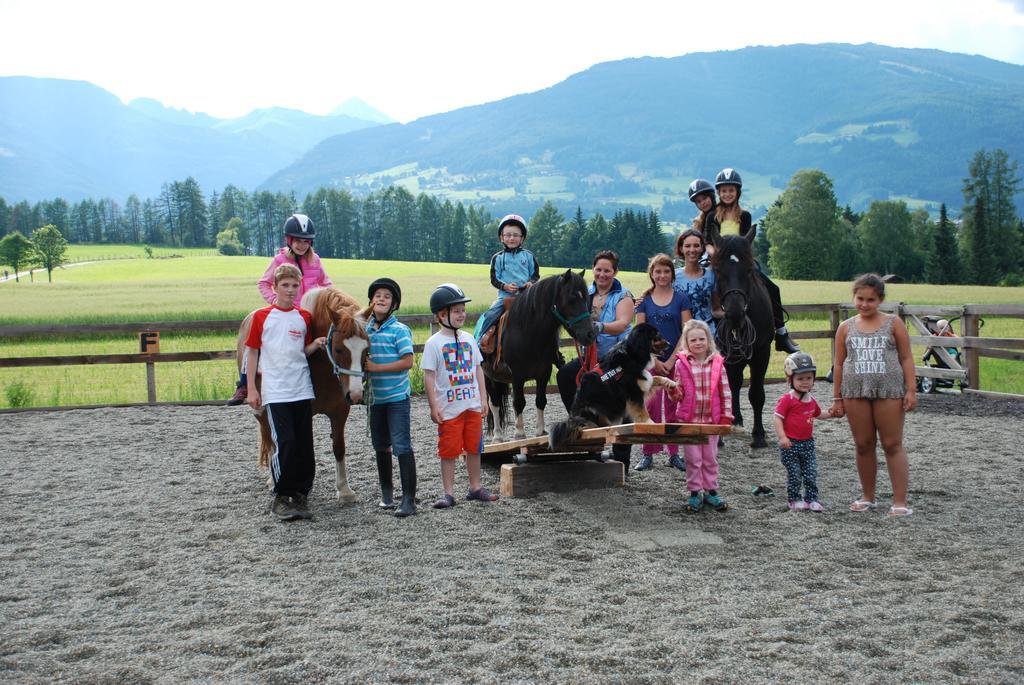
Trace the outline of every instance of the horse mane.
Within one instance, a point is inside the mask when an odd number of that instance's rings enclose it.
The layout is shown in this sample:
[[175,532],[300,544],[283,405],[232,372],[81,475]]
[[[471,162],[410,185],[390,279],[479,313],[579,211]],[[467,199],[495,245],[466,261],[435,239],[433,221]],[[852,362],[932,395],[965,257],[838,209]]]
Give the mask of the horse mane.
[[743,236],[730,235],[722,237],[712,259],[712,268],[716,270],[727,262],[733,261],[749,269],[757,269],[750,243]]
[[[547,315],[552,305],[555,301],[559,280],[566,274],[560,273],[540,279],[517,298],[512,307],[520,314],[528,314],[532,320],[538,320]],[[583,288],[586,291],[586,282],[577,274],[570,270],[570,284],[578,277]]]
[[357,301],[339,289],[331,287],[313,289],[304,294],[300,306],[311,313],[315,335],[325,335],[331,324],[335,325],[337,334],[343,339],[363,334],[362,320],[360,316],[361,307]]

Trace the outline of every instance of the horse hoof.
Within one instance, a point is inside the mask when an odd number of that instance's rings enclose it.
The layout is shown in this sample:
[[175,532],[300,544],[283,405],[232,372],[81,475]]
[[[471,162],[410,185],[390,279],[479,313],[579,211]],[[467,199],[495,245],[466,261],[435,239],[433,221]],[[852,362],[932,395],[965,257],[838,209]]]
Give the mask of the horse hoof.
[[752,441],[751,447],[756,449],[763,448],[767,448],[768,444],[766,440],[762,437],[763,438],[757,438]]
[[350,489],[342,491],[341,490],[337,491],[337,497],[340,503],[345,504],[351,504],[356,502],[358,498],[356,494]]
[[524,439],[527,437],[525,431],[519,431],[517,430],[514,435],[514,439],[517,440]]

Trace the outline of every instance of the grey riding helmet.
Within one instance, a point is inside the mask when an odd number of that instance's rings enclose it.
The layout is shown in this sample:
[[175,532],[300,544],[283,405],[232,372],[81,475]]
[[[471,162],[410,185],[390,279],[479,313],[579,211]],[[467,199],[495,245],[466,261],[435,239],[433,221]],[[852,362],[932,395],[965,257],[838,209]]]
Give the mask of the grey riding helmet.
[[797,352],[789,355],[784,362],[784,372],[787,377],[791,379],[795,374],[809,372],[817,373],[816,365],[811,355],[804,352]]
[[723,185],[734,185],[741,189],[743,184],[740,174],[731,168],[725,168],[717,174],[715,184],[716,189]]

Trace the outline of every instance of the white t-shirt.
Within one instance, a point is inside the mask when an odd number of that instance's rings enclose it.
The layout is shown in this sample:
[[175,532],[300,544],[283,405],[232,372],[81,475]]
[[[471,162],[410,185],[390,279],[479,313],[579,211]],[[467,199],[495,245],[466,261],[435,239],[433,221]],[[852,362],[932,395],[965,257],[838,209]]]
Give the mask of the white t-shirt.
[[444,330],[432,335],[425,344],[421,360],[421,369],[435,372],[435,384],[427,391],[432,391],[436,403],[441,409],[443,420],[453,419],[465,411],[482,409],[480,394],[476,379],[476,369],[482,362],[482,356],[475,340],[471,334],[460,333],[457,344],[452,334]]
[[272,305],[254,312],[250,332],[246,342],[247,347],[260,350],[259,371],[262,375],[261,398],[263,404],[291,402],[315,398],[304,348],[312,341],[310,329],[311,315],[307,311],[296,308],[285,310]]

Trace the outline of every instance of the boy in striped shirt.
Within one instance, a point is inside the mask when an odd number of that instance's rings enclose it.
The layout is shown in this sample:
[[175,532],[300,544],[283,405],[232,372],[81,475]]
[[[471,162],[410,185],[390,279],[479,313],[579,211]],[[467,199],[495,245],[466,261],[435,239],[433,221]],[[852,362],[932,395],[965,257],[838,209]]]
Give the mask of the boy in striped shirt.
[[408,373],[413,364],[413,345],[411,331],[394,316],[401,304],[401,288],[395,281],[389,278],[379,278],[371,283],[368,289],[369,306],[365,312],[366,328],[370,343],[369,358],[365,366],[370,385],[368,397],[371,440],[375,452],[382,497],[379,506],[384,509],[394,509],[392,453],[398,458],[402,490],[402,500],[394,516],[403,517],[415,514],[416,469],[411,440],[410,400],[411,388]]

